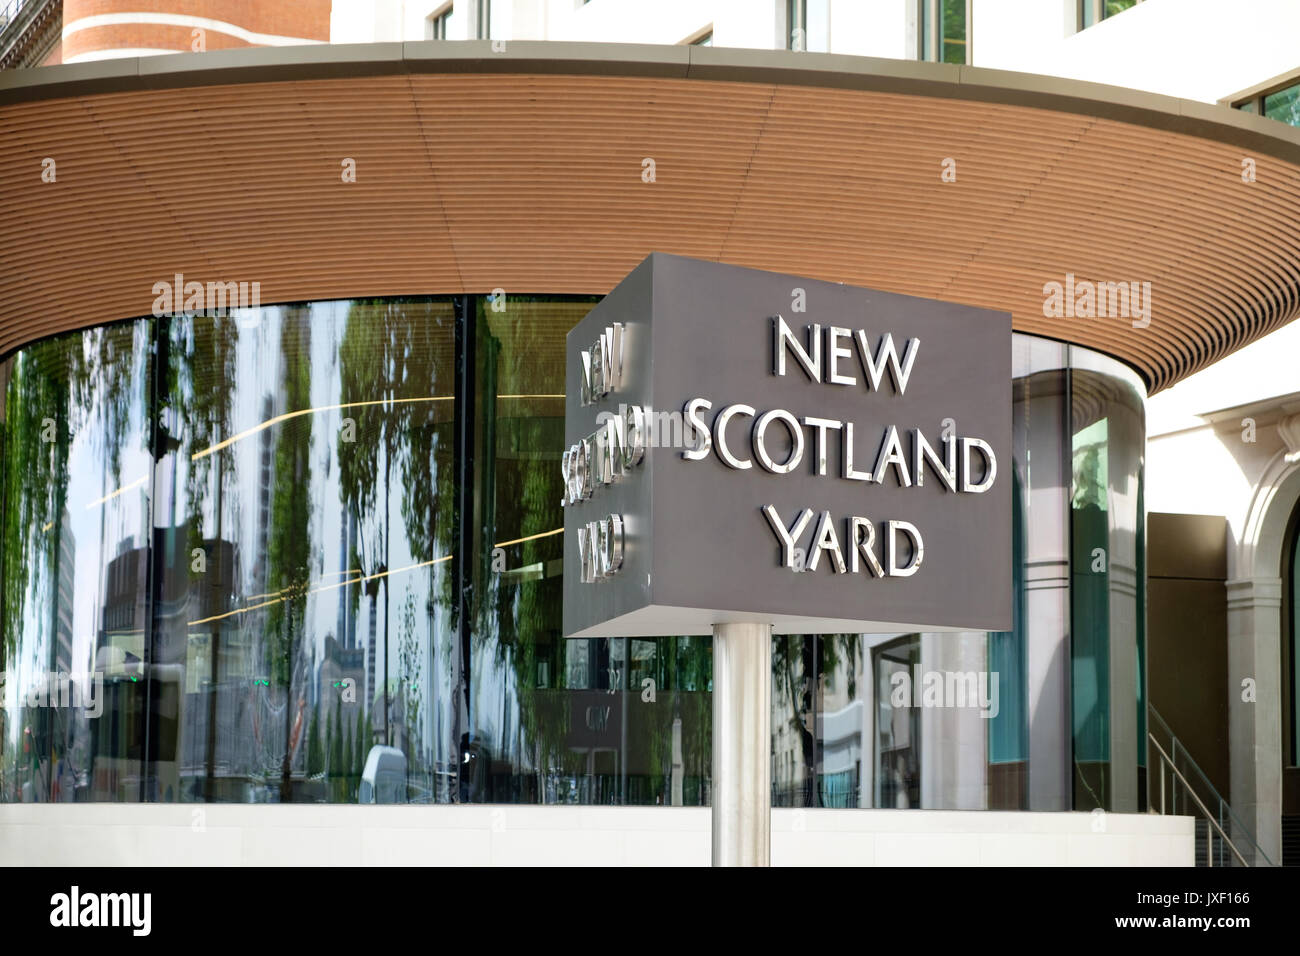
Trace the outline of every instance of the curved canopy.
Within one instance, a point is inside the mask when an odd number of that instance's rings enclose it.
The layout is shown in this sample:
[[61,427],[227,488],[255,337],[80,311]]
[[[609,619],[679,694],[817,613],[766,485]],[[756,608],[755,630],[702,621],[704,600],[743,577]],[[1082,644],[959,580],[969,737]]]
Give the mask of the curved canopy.
[[[1300,131],[1234,110],[1090,84],[949,65],[812,54],[703,48],[512,42],[497,52],[487,41],[267,48],[108,61],[0,73],[0,245],[0,355],[44,335],[152,312],[155,282],[260,281],[261,302],[456,292],[605,293],[650,251],[668,252],[1010,311],[1016,329],[1085,345],[1129,362],[1157,390],[1296,317],[1300,309]],[[1044,314],[1052,283],[1150,283],[1150,319]],[[356,182],[343,182],[345,159],[355,161]]]

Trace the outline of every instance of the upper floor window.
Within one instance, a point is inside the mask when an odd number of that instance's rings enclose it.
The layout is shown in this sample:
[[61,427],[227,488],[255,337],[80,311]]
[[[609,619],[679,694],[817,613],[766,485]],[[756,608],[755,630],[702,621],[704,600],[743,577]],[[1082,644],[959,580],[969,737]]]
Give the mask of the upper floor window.
[[1090,27],[1103,20],[1129,9],[1142,0],[1078,0],[1078,20],[1080,29]]
[[799,51],[828,52],[830,47],[830,0],[786,0],[786,49]]
[[713,46],[713,31],[710,29],[697,37],[690,42],[690,45],[709,46]]
[[1285,88],[1266,95],[1262,98],[1262,111],[1264,116],[1295,126],[1300,126],[1300,82]]
[[1226,100],[1233,108],[1258,115],[1294,126],[1300,127],[1300,71],[1292,71],[1287,74]]
[[477,0],[476,7],[475,37],[479,39],[490,39],[491,13],[491,0]]
[[453,8],[453,4],[448,3],[427,18],[426,38],[436,40],[444,40],[448,38],[448,28]]
[[923,60],[960,64],[970,64],[969,49],[970,0],[918,0],[918,57]]

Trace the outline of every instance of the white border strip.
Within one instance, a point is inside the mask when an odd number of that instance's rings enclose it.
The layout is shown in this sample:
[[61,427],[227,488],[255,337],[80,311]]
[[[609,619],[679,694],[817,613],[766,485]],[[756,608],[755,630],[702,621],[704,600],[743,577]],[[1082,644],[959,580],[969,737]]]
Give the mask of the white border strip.
[[102,26],[125,25],[165,25],[204,29],[225,34],[255,45],[270,46],[281,46],[307,44],[319,44],[327,41],[280,35],[257,33],[224,21],[203,17],[158,12],[160,13],[119,13],[92,15],[80,18],[64,25],[63,30],[64,42],[73,33]]
[[[436,805],[0,803],[0,864],[7,866],[346,866],[371,865],[708,866],[710,859],[710,811],[708,807],[448,804]],[[775,866],[1192,866],[1196,860],[1193,817],[1137,813],[958,810],[772,809],[771,863]]]
[[188,51],[169,49],[143,48],[114,48],[80,53],[62,60],[63,64],[73,64],[82,62],[120,58],[141,57],[148,56],[174,54]]

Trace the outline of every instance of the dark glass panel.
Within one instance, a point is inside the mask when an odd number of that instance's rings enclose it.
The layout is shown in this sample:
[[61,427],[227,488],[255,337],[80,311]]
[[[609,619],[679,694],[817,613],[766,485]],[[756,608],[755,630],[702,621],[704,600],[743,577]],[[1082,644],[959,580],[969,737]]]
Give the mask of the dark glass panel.
[[[988,634],[988,674],[997,675],[998,703],[996,711],[988,720],[988,809],[1018,810],[1027,808],[1029,752],[1029,715],[1027,680],[1026,549],[1026,524],[1023,485],[1024,464],[1016,460],[1012,474],[1013,548],[1013,580],[1012,631]],[[1023,422],[1016,418],[1017,431]]]
[[632,804],[699,804],[707,802],[711,753],[710,638],[564,640],[561,631],[563,522],[559,464],[564,442],[564,350],[566,333],[592,308],[595,298],[567,300],[515,296],[479,301],[476,317],[476,433],[471,480],[476,490],[473,535],[472,735],[467,762],[466,799],[490,802]]

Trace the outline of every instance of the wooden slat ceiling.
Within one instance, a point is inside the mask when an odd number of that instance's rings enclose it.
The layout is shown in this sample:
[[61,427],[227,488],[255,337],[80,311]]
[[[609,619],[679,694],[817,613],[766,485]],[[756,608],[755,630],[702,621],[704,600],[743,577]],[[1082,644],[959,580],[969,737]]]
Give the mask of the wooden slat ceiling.
[[[1157,390],[1292,319],[1300,312],[1300,163],[1292,146],[1271,157],[1222,139],[1062,109],[954,96],[770,82],[676,77],[513,72],[498,70],[220,83],[9,100],[0,107],[0,355],[50,333],[151,313],[154,283],[180,273],[191,279],[260,281],[262,304],[345,297],[473,292],[604,293],[654,250],[1007,310],[1018,330],[1083,344],[1127,361]],[[1149,328],[1133,328],[1130,319],[1044,318],[1044,283],[1076,279],[1151,282],[1153,311]],[[57,183],[40,182],[42,158],[57,162]],[[356,160],[356,184],[339,178],[344,157]],[[941,182],[941,160],[957,163],[957,183]],[[1257,160],[1256,182],[1241,181],[1245,156]],[[655,160],[655,183],[642,181],[644,158]]]

